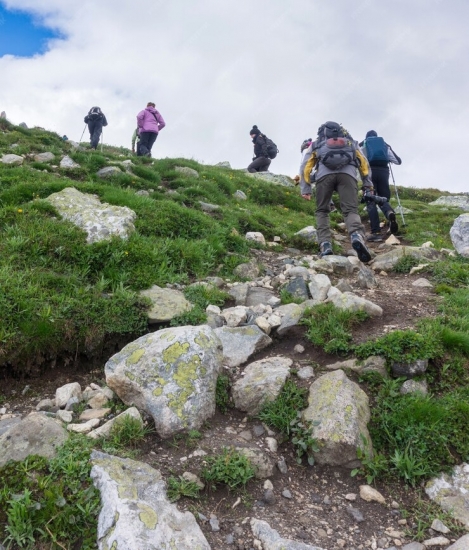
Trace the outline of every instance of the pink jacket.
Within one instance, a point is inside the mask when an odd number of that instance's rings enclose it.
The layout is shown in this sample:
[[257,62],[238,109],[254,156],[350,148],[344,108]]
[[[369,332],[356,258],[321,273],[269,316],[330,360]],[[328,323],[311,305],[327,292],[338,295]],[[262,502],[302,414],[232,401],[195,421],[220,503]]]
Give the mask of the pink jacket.
[[165,122],[163,118],[159,112],[155,108],[150,106],[141,111],[137,116],[137,124],[139,129],[139,133],[146,132],[158,133],[161,129],[165,127]]

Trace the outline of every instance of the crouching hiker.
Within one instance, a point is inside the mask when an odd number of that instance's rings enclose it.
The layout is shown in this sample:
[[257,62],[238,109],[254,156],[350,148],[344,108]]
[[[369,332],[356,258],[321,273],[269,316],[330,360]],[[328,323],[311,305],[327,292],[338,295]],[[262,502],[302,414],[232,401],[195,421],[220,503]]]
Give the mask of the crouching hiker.
[[396,215],[389,202],[391,195],[389,183],[389,177],[390,173],[388,163],[392,163],[399,165],[403,162],[393,150],[391,146],[386,143],[383,138],[378,136],[376,131],[372,130],[367,132],[365,140],[359,144],[367,158],[372,171],[371,177],[376,197],[364,195],[364,201],[365,201],[370,222],[371,232],[367,239],[370,242],[382,240],[381,230],[377,205],[379,206],[389,223],[389,230],[391,234],[397,234],[399,229],[396,219]]
[[365,231],[358,213],[358,192],[357,167],[360,173],[365,189],[373,189],[370,177],[370,169],[366,158],[362,153],[357,143],[341,125],[330,121],[319,127],[316,141],[312,143],[310,152],[305,155],[301,168],[304,179],[308,181],[313,170],[317,167],[316,180],[316,199],[317,203],[316,216],[318,239],[320,246],[320,257],[333,254],[332,247],[332,238],[329,219],[331,197],[334,191],[339,192],[340,206],[352,245],[362,263],[370,261],[371,257],[364,240]]
[[96,106],[91,108],[87,115],[85,116],[84,121],[88,126],[89,131],[90,135],[90,142],[91,148],[96,150],[102,133],[102,128],[108,124],[106,118],[104,114],[99,107]]
[[273,141],[263,134],[260,131],[255,124],[250,131],[250,135],[254,146],[254,154],[253,161],[247,168],[248,172],[252,173],[268,171],[268,169],[271,163],[271,159],[275,158],[278,152],[277,146],[273,142]]
[[164,128],[166,124],[161,114],[157,111],[153,102],[148,102],[146,108],[138,113],[137,118],[137,124],[139,131],[140,141],[137,150],[137,156],[146,156],[151,157],[151,149],[157,138],[160,130]]

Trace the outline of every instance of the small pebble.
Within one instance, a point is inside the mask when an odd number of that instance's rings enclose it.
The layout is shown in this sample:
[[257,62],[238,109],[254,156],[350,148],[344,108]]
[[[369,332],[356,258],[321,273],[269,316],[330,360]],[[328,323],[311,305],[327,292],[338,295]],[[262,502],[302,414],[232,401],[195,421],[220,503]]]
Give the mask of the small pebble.
[[279,470],[282,474],[286,474],[288,472],[288,468],[285,461],[284,457],[281,457],[277,463],[277,466]]
[[286,490],[282,491],[282,496],[288,499],[292,499],[292,495],[290,491],[288,489],[284,489]]

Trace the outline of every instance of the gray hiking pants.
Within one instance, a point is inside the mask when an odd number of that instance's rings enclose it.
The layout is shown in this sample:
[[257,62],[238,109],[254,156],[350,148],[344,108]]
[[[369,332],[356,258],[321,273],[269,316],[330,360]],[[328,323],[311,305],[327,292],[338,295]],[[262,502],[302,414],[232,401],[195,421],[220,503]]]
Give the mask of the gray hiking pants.
[[326,175],[316,182],[316,200],[317,204],[316,215],[317,231],[319,244],[326,242],[332,242],[332,235],[330,229],[329,218],[331,197],[334,191],[338,191],[340,202],[340,206],[349,235],[355,232],[357,232],[364,236],[365,231],[358,213],[358,187],[356,179],[345,173],[336,173]]
[[248,172],[252,173],[259,172],[267,171],[270,165],[271,161],[269,158],[263,157],[258,157],[253,160],[253,161],[247,168]]

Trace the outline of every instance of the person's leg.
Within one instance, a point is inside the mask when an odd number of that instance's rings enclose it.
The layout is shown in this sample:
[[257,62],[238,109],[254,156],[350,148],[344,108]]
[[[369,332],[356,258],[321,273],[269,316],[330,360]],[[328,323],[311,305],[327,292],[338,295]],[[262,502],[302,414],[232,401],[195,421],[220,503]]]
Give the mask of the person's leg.
[[332,236],[329,223],[330,203],[336,181],[336,174],[330,174],[325,176],[316,182],[316,200],[317,204],[316,213],[316,217],[318,240],[320,245],[325,242],[332,243]]
[[[248,172],[253,173],[261,171],[263,171],[263,166],[265,166],[265,160],[269,160],[262,157],[257,157],[247,168]],[[269,163],[270,165],[270,160]]]
[[102,121],[99,121],[99,120],[94,122],[94,126],[93,131],[91,138],[91,147],[95,149],[96,149],[99,143],[100,138],[102,130]]
[[386,202],[382,205],[380,207],[389,223],[389,229],[392,234],[397,234],[399,229],[397,222],[395,213],[392,207],[389,202],[391,196],[390,188],[389,183],[389,170],[387,167],[383,168],[376,170],[375,169],[377,182],[376,185],[376,194],[387,198],[388,202]]
[[151,151],[152,147],[155,142],[158,135],[159,134],[155,133],[151,132],[149,137],[148,140],[147,147],[148,151],[147,156],[151,156]]
[[261,172],[268,171],[269,167],[271,163],[271,159],[264,157],[260,157],[262,158],[264,162],[261,166],[258,171]]
[[139,156],[144,156],[148,153],[150,152],[148,147],[150,136],[151,138],[151,133],[149,132],[141,132],[140,135],[140,139]]

